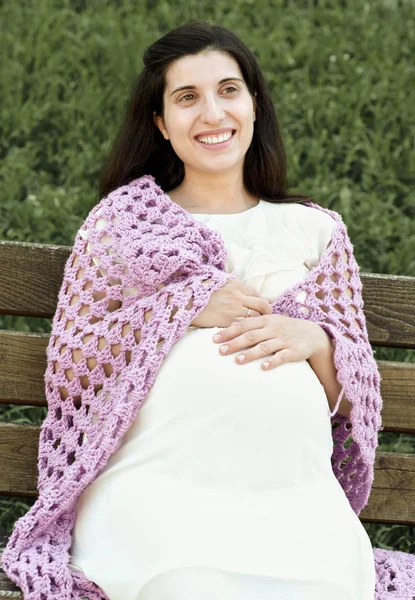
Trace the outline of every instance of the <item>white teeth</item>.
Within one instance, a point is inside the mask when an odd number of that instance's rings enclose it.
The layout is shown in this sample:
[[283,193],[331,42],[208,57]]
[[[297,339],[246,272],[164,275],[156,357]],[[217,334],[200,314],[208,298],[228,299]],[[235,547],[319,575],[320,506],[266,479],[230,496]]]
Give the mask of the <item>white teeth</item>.
[[213,144],[220,143],[229,139],[232,137],[232,130],[228,133],[217,136],[209,137],[197,137],[197,139],[203,143],[209,144]]

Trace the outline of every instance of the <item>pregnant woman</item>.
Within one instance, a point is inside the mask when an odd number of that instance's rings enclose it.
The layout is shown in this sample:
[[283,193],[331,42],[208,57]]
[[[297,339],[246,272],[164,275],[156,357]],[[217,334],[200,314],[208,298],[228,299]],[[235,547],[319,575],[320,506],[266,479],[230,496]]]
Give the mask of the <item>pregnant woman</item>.
[[[288,362],[266,372],[261,366],[266,356],[241,363],[233,353],[221,354],[212,338],[221,328],[191,326],[166,357],[153,386],[117,452],[79,500],[71,563],[104,589],[112,600],[227,600],[316,599],[373,600],[375,580],[373,553],[369,538],[348,501],[330,466],[333,444],[326,392],[306,359]],[[227,269],[271,302],[290,285],[305,278],[330,239],[335,221],[327,214],[300,204],[260,202],[252,208],[233,213],[192,214],[221,233],[228,249]],[[299,321],[308,336],[307,322]],[[244,286],[250,300],[255,299]]]
[[[213,340],[226,315],[220,311],[231,302],[234,318],[274,317],[270,304],[286,289],[305,278],[329,244],[336,222],[329,214],[296,202],[284,192],[282,145],[274,119],[268,122],[269,131],[262,129],[257,141],[273,168],[261,170],[246,157],[252,146],[256,121],[262,117],[264,97],[252,95],[242,67],[228,52],[208,48],[207,40],[222,39],[220,44],[234,49],[233,38],[223,30],[202,26],[201,31],[170,33],[171,43],[183,44],[190,52],[172,64],[166,74],[162,117],[155,116],[154,140],[182,159],[184,178],[169,194],[169,199],[222,236],[227,250],[226,270],[238,279],[217,291],[204,311],[169,352],[148,395],[117,450],[78,502],[70,565],[104,588],[111,600],[239,600],[276,599],[317,600],[373,600],[376,576],[371,542],[333,473],[330,460],[333,448],[327,395],[310,362],[320,351],[321,339],[306,321],[286,318],[286,334],[296,335],[308,354],[267,371],[262,365],[267,358],[252,347],[244,365],[233,351],[224,354]],[[161,42],[144,56],[151,66],[160,53],[168,54]],[[140,146],[143,153],[146,140],[128,133],[124,143]],[[80,234],[89,241],[89,230],[84,228]],[[105,219],[100,219],[96,227],[106,227]],[[179,181],[180,167],[171,180]],[[261,190],[260,197],[246,189]],[[269,360],[278,348],[270,347]],[[142,107],[142,120],[148,115]]]
[[168,33],[144,51],[144,68],[133,90],[119,134],[102,171],[98,200],[79,231],[65,270],[47,351],[48,364],[44,379],[49,412],[42,426],[39,444],[39,497],[29,512],[17,522],[2,558],[5,571],[24,591],[25,600],[385,600],[388,581],[393,581],[395,589],[410,598],[409,555],[373,548],[358,515],[369,499],[381,406],[378,369],[367,336],[358,267],[340,215],[287,190],[285,153],[271,96],[254,56],[230,30],[196,20]]

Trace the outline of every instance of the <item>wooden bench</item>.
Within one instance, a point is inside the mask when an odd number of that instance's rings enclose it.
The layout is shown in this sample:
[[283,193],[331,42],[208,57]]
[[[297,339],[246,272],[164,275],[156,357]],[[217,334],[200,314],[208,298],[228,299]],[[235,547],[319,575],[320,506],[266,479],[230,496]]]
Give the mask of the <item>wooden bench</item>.
[[[70,247],[14,242],[0,242],[0,314],[45,318],[53,318],[66,261],[71,251]],[[415,349],[415,277],[361,273],[365,313],[372,346]],[[45,407],[46,403],[44,391],[44,374],[46,367],[46,350],[49,334],[25,333],[0,329],[0,403]],[[359,516],[362,522],[375,523],[415,525],[415,454],[376,452],[374,485],[368,504]],[[0,496],[37,497],[37,459],[39,432],[38,426],[9,423],[0,423]],[[378,364],[382,379],[381,390],[384,405],[382,415],[385,432],[415,433],[415,364],[379,360]],[[23,598],[19,590],[0,570],[0,598]],[[7,540],[4,536],[0,541],[0,554]]]

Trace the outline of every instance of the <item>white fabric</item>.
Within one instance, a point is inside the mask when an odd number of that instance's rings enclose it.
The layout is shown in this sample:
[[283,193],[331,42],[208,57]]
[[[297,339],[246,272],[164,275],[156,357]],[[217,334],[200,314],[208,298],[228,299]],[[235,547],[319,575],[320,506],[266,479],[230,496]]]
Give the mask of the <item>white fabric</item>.
[[175,569],[163,573],[150,580],[141,590],[136,600],[258,600],[352,600],[352,596],[336,585],[312,581],[296,581],[257,576],[253,576],[214,569],[192,567]]
[[[330,460],[333,444],[327,398],[323,387],[306,359],[266,371],[260,367],[265,357],[239,366],[234,355],[223,356],[211,338],[219,328],[190,328],[166,356],[154,384],[122,442],[96,480],[88,486],[77,503],[77,519],[71,551],[71,568],[78,568],[104,589],[112,600],[143,600],[140,594],[151,579],[173,570],[195,567],[233,573],[233,585],[245,590],[244,600],[257,600],[258,594],[248,589],[267,577],[268,593],[264,599],[288,597],[280,592],[283,584],[300,598],[312,598],[313,588],[324,598],[324,585],[337,587],[336,597],[343,593],[345,600],[374,600],[375,569],[371,542],[333,473]],[[296,282],[303,280],[322,254],[336,224],[328,214],[300,204],[272,204],[262,200],[256,207],[242,213],[226,215],[193,215],[221,233],[228,250],[227,269],[271,301]],[[225,586],[214,597],[230,600]],[[199,589],[206,587],[203,573],[194,574],[200,583]],[[296,587],[302,581],[304,596]],[[202,600],[197,589],[192,596]],[[245,585],[249,575],[252,586]]]

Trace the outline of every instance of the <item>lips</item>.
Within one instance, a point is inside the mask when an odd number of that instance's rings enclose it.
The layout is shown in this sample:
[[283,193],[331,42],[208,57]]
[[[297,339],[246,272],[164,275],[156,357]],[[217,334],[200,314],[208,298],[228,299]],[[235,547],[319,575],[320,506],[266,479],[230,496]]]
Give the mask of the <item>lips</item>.
[[232,138],[236,131],[235,129],[228,129],[219,133],[213,134],[215,133],[205,134],[199,134],[193,138],[197,141],[201,141],[197,139],[199,138],[197,137],[219,137],[220,135],[224,135],[231,131],[232,133]]
[[223,149],[226,149],[229,145],[233,143],[233,139],[236,135],[236,131],[234,130],[230,138],[225,141],[221,142],[213,143],[205,143],[195,138],[195,141],[204,149],[210,151],[219,151]]

